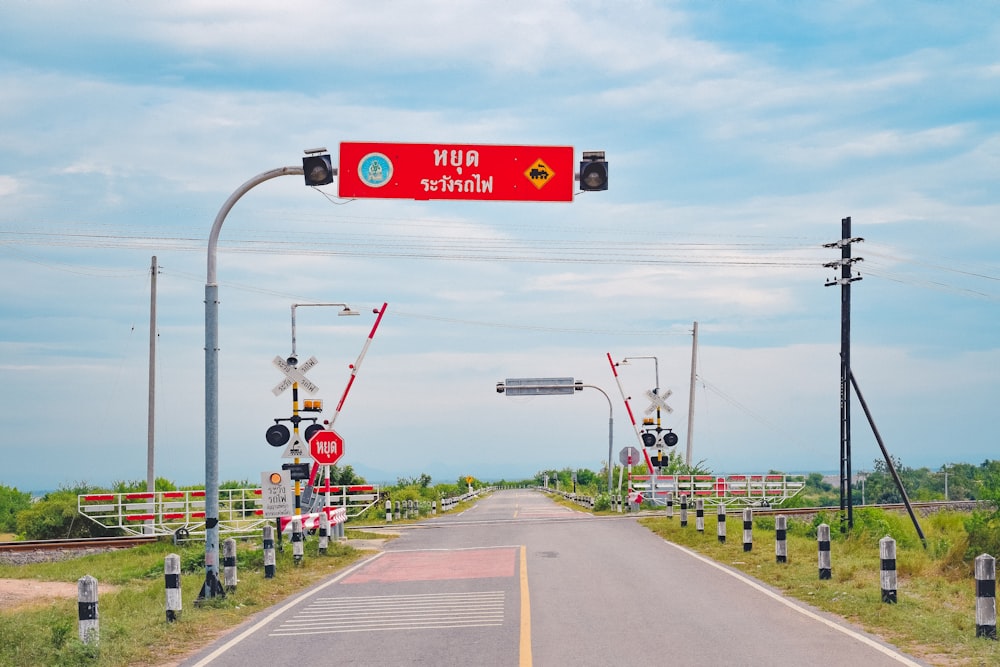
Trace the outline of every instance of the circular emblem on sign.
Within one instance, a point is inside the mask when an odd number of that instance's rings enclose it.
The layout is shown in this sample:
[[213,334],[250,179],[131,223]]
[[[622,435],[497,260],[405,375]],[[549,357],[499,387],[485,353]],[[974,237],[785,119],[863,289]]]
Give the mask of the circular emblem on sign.
[[393,165],[389,158],[381,153],[369,153],[362,158],[358,165],[358,175],[361,181],[366,185],[370,187],[381,187],[387,184],[391,179],[393,171]]

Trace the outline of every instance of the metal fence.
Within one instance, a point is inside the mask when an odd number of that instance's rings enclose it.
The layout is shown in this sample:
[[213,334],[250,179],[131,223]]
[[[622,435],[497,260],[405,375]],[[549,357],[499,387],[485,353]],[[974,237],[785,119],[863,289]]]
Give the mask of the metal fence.
[[[179,532],[189,535],[205,534],[205,490],[183,491],[114,493],[104,494],[83,494],[78,496],[78,510],[81,515],[101,526],[134,535],[153,534],[173,535]],[[219,534],[238,534],[258,532],[270,520],[263,517],[260,487],[219,490]],[[345,509],[348,517],[356,516],[377,502],[380,493],[377,486],[365,485],[346,487],[332,487],[338,490],[326,496],[329,506]],[[318,499],[321,504],[324,496],[319,493]]]

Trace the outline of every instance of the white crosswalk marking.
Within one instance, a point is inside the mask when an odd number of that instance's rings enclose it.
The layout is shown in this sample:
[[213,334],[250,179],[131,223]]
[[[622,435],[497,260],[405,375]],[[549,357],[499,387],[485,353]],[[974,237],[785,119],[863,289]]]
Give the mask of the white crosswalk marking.
[[270,633],[271,637],[396,630],[420,630],[499,626],[504,623],[505,591],[479,591],[481,592],[357,597],[335,597],[319,598]]

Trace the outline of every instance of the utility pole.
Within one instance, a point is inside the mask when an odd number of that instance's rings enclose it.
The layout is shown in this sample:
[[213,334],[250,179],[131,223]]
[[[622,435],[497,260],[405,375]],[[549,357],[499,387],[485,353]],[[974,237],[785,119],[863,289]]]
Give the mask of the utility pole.
[[[848,528],[853,528],[853,503],[850,484],[852,474],[851,467],[851,431],[850,408],[851,382],[850,343],[851,283],[861,279],[861,275],[853,275],[852,268],[853,264],[864,259],[852,257],[851,248],[853,243],[864,241],[859,237],[851,237],[851,217],[842,218],[842,232],[840,241],[824,244],[823,248],[841,248],[841,260],[827,263],[823,267],[841,269],[841,277],[826,281],[825,286],[841,285],[841,344],[840,413],[840,489],[841,531],[845,533]],[[843,523],[846,509],[847,526]]]
[[155,439],[154,435],[155,417],[155,379],[156,357],[156,326],[157,318],[156,313],[158,264],[156,255],[151,258],[151,301],[150,308],[148,378],[148,412],[147,435],[147,492],[155,492],[155,470],[154,463]]
[[[149,337],[148,374],[148,400],[147,441],[147,492],[155,493],[155,468],[154,464],[155,442],[155,397],[156,339],[156,308],[157,296],[156,291],[158,268],[156,255],[151,257],[151,291]],[[147,535],[153,533],[153,523],[150,519],[146,524],[144,531]]]
[[698,323],[696,320],[693,324],[692,356],[691,361],[688,421],[686,443],[686,465],[690,467],[692,465],[693,445],[693,431],[696,379],[696,370],[698,339]]

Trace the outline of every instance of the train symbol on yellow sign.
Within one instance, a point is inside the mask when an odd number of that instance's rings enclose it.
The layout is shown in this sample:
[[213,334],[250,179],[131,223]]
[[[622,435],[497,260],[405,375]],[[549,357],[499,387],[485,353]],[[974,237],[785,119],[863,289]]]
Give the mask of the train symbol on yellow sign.
[[541,159],[537,159],[524,173],[531,183],[539,190],[547,184],[554,174],[550,167]]

